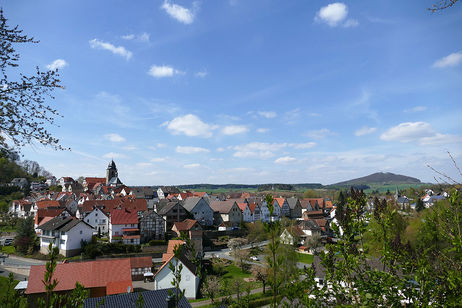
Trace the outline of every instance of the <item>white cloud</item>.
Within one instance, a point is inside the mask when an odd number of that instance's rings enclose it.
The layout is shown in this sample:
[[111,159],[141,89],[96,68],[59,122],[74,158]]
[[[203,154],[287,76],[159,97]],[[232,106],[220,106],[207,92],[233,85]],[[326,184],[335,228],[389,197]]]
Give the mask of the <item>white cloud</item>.
[[160,66],[153,65],[148,72],[148,74],[156,78],[173,77],[171,76],[177,75],[181,75],[185,74],[184,72],[174,69],[173,67],[164,65]]
[[159,148],[164,148],[168,145],[161,143],[157,143],[156,147],[157,146]]
[[355,131],[355,135],[357,136],[361,136],[373,133],[377,129],[374,127],[369,127],[365,126]]
[[269,131],[269,129],[267,128],[258,128],[257,131],[259,133],[265,133]]
[[222,147],[220,147],[215,150],[218,152],[223,152],[226,150]]
[[193,8],[189,9],[174,3],[171,3],[171,1],[165,0],[162,5],[161,8],[168,14],[173,18],[182,23],[186,24],[190,24],[194,22],[195,15],[199,7],[198,2],[194,1],[193,4]]
[[359,25],[359,22],[355,19],[348,19],[343,25],[343,27],[347,28],[351,27],[355,27]]
[[208,72],[204,70],[205,71],[200,71],[195,73],[195,76],[201,78],[205,78],[208,74]]
[[459,65],[461,62],[462,64],[462,51],[454,53],[453,53],[434,62],[433,66],[434,68],[438,68],[453,67]]
[[423,122],[406,122],[390,128],[380,136],[380,139],[387,141],[398,141],[403,143],[416,142],[422,145],[432,145],[452,143],[457,143],[462,142],[462,138],[460,136],[456,136],[447,134],[442,134],[435,132],[429,123]]
[[312,130],[306,133],[307,136],[314,139],[322,139],[326,137],[334,134],[333,132],[326,128],[321,128],[323,129],[316,130]]
[[177,153],[188,154],[207,153],[210,152],[208,149],[200,147],[184,146],[178,146],[177,145],[176,150]]
[[293,144],[289,144],[289,146],[295,149],[307,149],[312,148],[317,145],[316,144],[315,142],[306,142],[308,143]]
[[123,158],[127,157],[124,154],[112,152],[110,152],[105,154],[101,157],[108,159],[112,159]]
[[68,65],[68,64],[65,60],[61,59],[56,59],[51,63],[46,66],[48,70],[52,70],[61,69]]
[[284,164],[289,163],[296,161],[297,160],[293,157],[287,156],[283,157],[281,157],[275,160],[274,163],[280,164]]
[[151,158],[151,162],[157,163],[162,162],[164,162],[168,159],[164,157],[158,157],[156,158]]
[[152,163],[144,162],[139,162],[141,163],[136,163],[136,166],[139,167],[143,168],[146,167],[152,166]]
[[269,111],[258,111],[257,113],[261,116],[269,119],[271,118],[275,118],[277,114],[275,113],[277,112]]
[[170,132],[175,135],[182,134],[189,136],[198,137],[208,138],[212,136],[212,132],[217,126],[210,125],[203,122],[196,116],[192,114],[187,114],[187,115],[174,118],[172,121],[164,123],[163,125],[168,127],[167,128]]
[[222,132],[223,134],[228,135],[232,135],[244,133],[248,132],[249,130],[246,126],[238,125],[230,125],[232,126],[227,126],[223,127]]
[[99,40],[95,38],[95,39],[89,41],[90,47],[96,49],[100,49],[107,50],[113,53],[114,54],[119,55],[125,57],[127,61],[128,60],[132,57],[132,52],[129,51],[122,46],[116,46],[110,43]]
[[126,139],[118,134],[114,133],[110,133],[112,134],[106,134],[104,137],[110,141],[113,142],[124,142]]
[[133,151],[137,149],[137,147],[132,145],[127,146],[123,147],[123,149],[129,151]]
[[197,168],[201,166],[199,165],[201,164],[195,163],[191,164],[186,164],[185,163],[184,168],[191,169]]
[[150,34],[149,34],[145,32],[137,35],[133,34],[122,35],[124,36],[120,37],[125,40],[135,40],[137,41],[146,43],[150,41]]
[[327,23],[330,27],[334,27],[338,25],[345,20],[348,14],[348,8],[344,3],[338,2],[337,3],[333,3],[323,7],[318,11],[315,17],[315,21]]
[[404,112],[408,113],[413,112],[422,112],[427,110],[427,107],[425,106],[416,106],[414,107],[409,109],[405,109]]

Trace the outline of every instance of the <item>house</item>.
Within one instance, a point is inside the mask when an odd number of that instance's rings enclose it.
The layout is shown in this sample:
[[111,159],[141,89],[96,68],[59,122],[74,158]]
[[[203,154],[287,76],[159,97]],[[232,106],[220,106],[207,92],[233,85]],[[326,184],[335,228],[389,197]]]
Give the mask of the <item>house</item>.
[[[76,282],[82,284],[89,292],[89,297],[98,297],[115,294],[125,293],[129,290],[133,290],[130,265],[130,260],[127,258],[123,259],[117,259],[81,262],[57,263],[52,277],[58,281],[54,291],[59,294],[65,294],[72,291],[75,287]],[[25,292],[28,298],[29,306],[35,306],[38,297],[45,297],[45,287],[42,281],[46,270],[46,265],[31,265],[29,279],[27,288]]]
[[203,250],[202,233],[203,233],[202,228],[199,223],[195,220],[191,219],[187,219],[182,222],[175,222],[172,230],[176,233],[179,238],[182,234],[186,234],[193,244],[197,254],[202,255]]
[[166,226],[166,222],[164,218],[156,212],[152,211],[145,211],[142,215],[139,220],[141,243],[146,243],[154,239],[158,240],[165,238]]
[[79,206],[75,216],[81,219],[90,213],[96,207],[98,207],[104,211],[109,212],[114,209],[125,209],[136,212],[140,217],[143,212],[147,210],[147,203],[145,199],[136,199],[129,196],[125,197],[116,198],[109,200],[88,200],[84,201],[82,205]]
[[252,216],[251,221],[255,222],[256,221],[260,221],[261,219],[261,207],[256,203],[249,203],[248,206]]
[[[173,301],[170,297],[170,293],[175,293],[175,288],[165,289],[160,290],[131,293],[126,293],[108,296],[105,297],[91,298],[86,299],[82,308],[138,308],[137,301],[141,295],[143,299],[144,307],[169,308],[176,305],[171,302],[169,304],[168,300]],[[186,298],[182,297],[178,303],[178,308],[191,308],[191,306]]]
[[288,245],[299,245],[299,244],[303,245],[306,236],[304,232],[298,227],[296,226],[292,226],[294,227],[287,228],[280,234],[281,243]]
[[151,273],[152,275],[151,269],[152,271],[152,257],[150,256],[145,256],[143,257],[130,257],[130,261],[131,275],[133,281],[142,280],[146,277],[145,276],[144,274],[148,274]]
[[56,217],[70,217],[72,216],[67,209],[61,208],[44,208],[40,209],[37,209],[39,210],[35,213],[34,222],[34,228],[36,232],[41,232],[38,228],[39,226],[48,221]]
[[50,176],[49,178],[48,176],[45,182],[45,183],[48,187],[53,186],[55,186],[57,182],[57,180],[55,176]]
[[[270,218],[273,221],[278,220],[280,219],[282,214],[281,212],[281,208],[279,204],[276,200],[273,200],[273,213]],[[265,206],[267,206],[266,201],[261,205],[265,204]],[[269,214],[269,207],[268,209],[268,216]],[[289,208],[289,212],[290,214],[290,210]]]
[[96,184],[100,183],[104,183],[106,182],[106,178],[102,177],[85,177],[82,184],[84,191],[91,191]]
[[107,234],[109,230],[109,218],[107,212],[103,212],[100,208],[96,207],[95,207],[83,220],[94,228],[95,232],[102,234]]
[[57,185],[62,187],[63,188],[67,185],[71,185],[75,183],[74,179],[70,177],[62,177],[58,180]]
[[[260,210],[260,220],[263,222],[269,222],[270,220],[270,214],[266,201],[264,201],[261,203]],[[274,213],[273,214],[274,216]]]
[[210,206],[216,215],[215,220],[216,225],[220,225],[224,222],[234,226],[239,225],[242,220],[242,213],[235,199],[231,199],[224,201],[211,201]]
[[74,256],[80,253],[82,241],[90,242],[94,231],[92,227],[86,223],[77,219],[73,219],[72,217],[60,217],[58,216],[38,226],[41,234],[39,235],[40,239],[40,252],[44,254],[48,253],[48,247],[51,242],[54,247],[58,247],[60,254],[66,257]]
[[247,203],[243,202],[245,203],[237,203],[238,206],[241,211],[242,215],[242,218],[244,222],[252,222],[252,214],[249,208]]
[[302,209],[301,204],[298,198],[292,197],[291,198],[287,198],[286,201],[288,203],[290,210],[290,218],[294,219],[303,217],[302,216]]
[[179,201],[169,201],[163,198],[157,205],[156,212],[164,219],[165,223],[165,228],[166,232],[173,227],[174,222],[179,222],[189,217],[189,214],[184,208]]
[[198,221],[202,225],[209,226],[213,225],[214,216],[214,212],[207,201],[203,198],[195,197],[190,197],[183,201],[183,207],[190,213],[194,216],[194,219]]
[[33,214],[33,212],[31,212],[32,208],[32,203],[24,199],[20,200],[13,200],[9,210],[9,213],[14,216],[23,218],[29,216]]
[[180,285],[179,286],[180,290],[185,290],[185,297],[189,299],[195,299],[198,291],[200,280],[199,276],[197,274],[197,270],[195,265],[189,261],[185,255],[181,254],[177,257],[173,254],[171,254],[154,276],[154,290],[168,289],[172,287],[171,281],[173,280],[174,274],[170,268],[171,263],[178,271],[180,264],[182,264]]
[[132,194],[137,198],[140,199],[145,199],[150,200],[155,199],[157,202],[158,198],[157,192],[154,188],[150,187],[130,187],[131,193]]
[[131,211],[127,209],[115,209],[110,212],[109,229],[109,242],[122,242],[125,244],[131,244],[133,245],[140,244],[140,234],[138,226],[138,216],[135,211]]
[[178,194],[180,193],[179,189],[173,186],[162,186],[157,189],[157,193],[159,200],[164,199],[170,194]]
[[20,188],[20,189],[24,189],[28,186],[28,182],[26,178],[14,178],[10,183],[11,186],[16,186]]
[[317,225],[316,221],[312,220],[302,220],[298,222],[298,227],[303,231],[306,236],[321,236],[321,228]]
[[274,198],[273,201],[273,206],[276,207],[275,204],[276,203],[277,203],[280,209],[281,217],[290,217],[290,209],[289,205],[286,200],[287,199],[281,198]]

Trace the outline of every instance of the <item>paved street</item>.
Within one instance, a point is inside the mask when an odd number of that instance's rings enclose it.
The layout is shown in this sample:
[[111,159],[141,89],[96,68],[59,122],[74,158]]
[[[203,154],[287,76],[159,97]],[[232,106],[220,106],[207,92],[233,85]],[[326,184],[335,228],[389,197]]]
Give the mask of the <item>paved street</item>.
[[46,263],[46,261],[39,260],[26,258],[10,255],[4,258],[0,258],[0,276],[8,277],[9,273],[12,272],[16,280],[25,280],[29,275],[31,265],[42,265]]

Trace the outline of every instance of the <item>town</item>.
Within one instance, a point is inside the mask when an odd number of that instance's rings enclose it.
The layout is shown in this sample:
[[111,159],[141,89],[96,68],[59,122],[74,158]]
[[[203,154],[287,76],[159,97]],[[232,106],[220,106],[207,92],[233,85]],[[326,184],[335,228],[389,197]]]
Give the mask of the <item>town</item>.
[[[235,299],[240,306],[244,297],[249,301],[252,293],[257,304],[271,303],[271,296],[265,296],[265,283],[271,285],[271,272],[268,246],[272,237],[265,227],[277,222],[279,227],[275,236],[282,247],[276,252],[286,259],[281,266],[287,279],[294,279],[314,263],[320,266],[320,255],[327,245],[337,242],[343,235],[337,207],[345,208],[347,191],[333,199],[326,197],[305,197],[316,192],[310,189],[304,194],[282,191],[279,196],[273,189],[273,193],[245,192],[215,193],[182,190],[174,186],[146,187],[126,186],[120,178],[116,163],[112,159],[106,169],[106,177],[81,177],[78,182],[71,177],[43,177],[43,182],[28,183],[27,178],[14,178],[7,186],[31,191],[25,198],[12,201],[2,219],[3,223],[20,219],[33,234],[27,234],[18,230],[15,237],[3,236],[3,268],[25,278],[14,289],[26,297],[32,307],[38,298],[45,298],[47,290],[43,280],[47,270],[45,265],[29,265],[28,270],[8,264],[17,256],[4,254],[13,244],[20,255],[41,255],[43,260],[47,260],[54,249],[55,268],[52,274],[58,281],[54,291],[63,294],[71,294],[79,282],[88,292],[85,307],[95,307],[97,299],[116,303],[139,292],[145,300],[166,300],[173,281],[183,295],[176,304],[188,308],[188,300],[193,300],[192,305],[226,303]],[[447,191],[435,192],[427,188],[417,201],[401,195],[397,187],[394,192],[367,198],[363,215],[375,213],[383,202],[397,209],[406,217],[448,198]],[[314,278],[318,286],[322,287],[325,276],[318,270]]]

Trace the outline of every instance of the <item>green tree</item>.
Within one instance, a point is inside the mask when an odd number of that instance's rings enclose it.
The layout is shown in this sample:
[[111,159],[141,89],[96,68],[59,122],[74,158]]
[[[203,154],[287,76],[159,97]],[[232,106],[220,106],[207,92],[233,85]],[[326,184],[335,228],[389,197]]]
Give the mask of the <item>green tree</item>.
[[[59,116],[57,111],[45,103],[45,98],[49,97],[54,98],[51,94],[55,88],[62,88],[57,71],[58,70],[50,70],[43,73],[37,66],[36,73],[30,76],[19,73],[19,80],[13,80],[9,77],[16,75],[14,73],[19,66],[19,61],[20,55],[15,48],[21,47],[17,45],[39,42],[30,37],[22,34],[22,31],[17,26],[11,27],[7,25],[7,20],[4,15],[2,10],[0,10],[0,108],[0,129],[14,145],[16,149],[36,141],[44,145],[49,145],[56,149],[62,149],[57,138],[53,137],[51,133],[45,127],[46,124],[54,124],[55,117]],[[6,138],[0,135],[0,148],[7,149]]]
[[421,211],[425,209],[425,206],[421,198],[419,197],[418,196],[416,203],[416,208],[415,206],[416,211],[420,212]]
[[220,281],[218,277],[213,275],[209,275],[211,276],[207,276],[201,288],[201,293],[211,299],[212,305],[216,304],[215,303],[215,300],[220,291]]
[[26,218],[19,218],[17,225],[17,234],[15,240],[15,245],[18,251],[24,254],[32,253],[36,239],[36,234],[34,228],[34,217],[30,216]]
[[277,273],[279,268],[283,261],[282,257],[277,255],[278,250],[280,243],[281,226],[279,221],[274,219],[273,214],[274,213],[273,198],[271,194],[266,194],[265,201],[268,207],[270,215],[270,222],[265,225],[265,230],[269,235],[268,254],[266,258],[271,274],[271,279],[269,280],[273,293],[273,299],[272,306],[276,307],[277,302],[278,288],[281,282],[279,281]]
[[303,197],[306,198],[319,198],[319,193],[316,191],[312,189],[309,189],[307,190],[303,193]]

